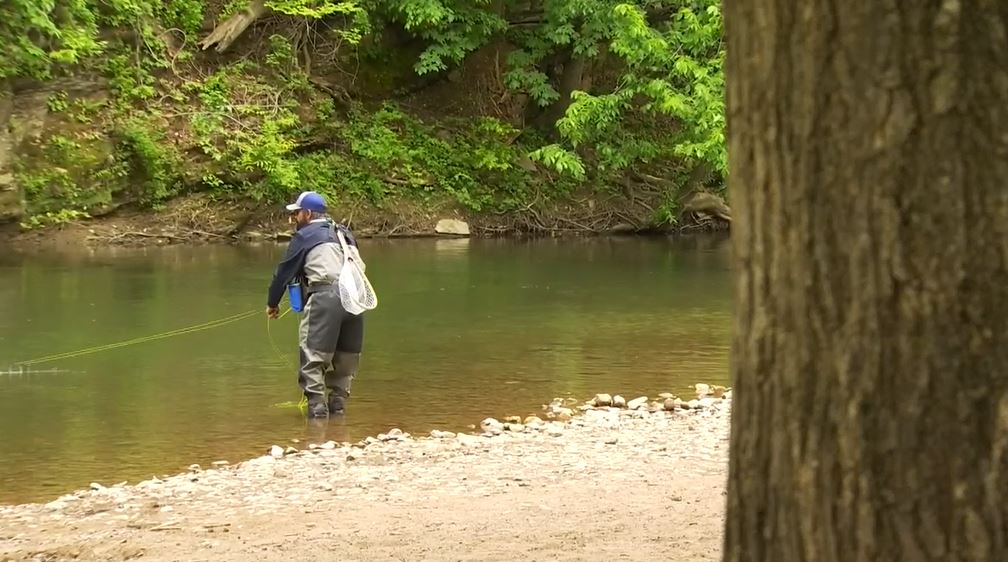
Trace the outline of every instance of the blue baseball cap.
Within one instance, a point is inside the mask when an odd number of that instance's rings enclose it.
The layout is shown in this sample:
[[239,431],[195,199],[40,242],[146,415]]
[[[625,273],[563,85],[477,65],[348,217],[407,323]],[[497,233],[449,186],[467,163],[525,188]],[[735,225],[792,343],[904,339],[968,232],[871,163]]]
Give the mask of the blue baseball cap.
[[316,212],[325,212],[327,207],[324,198],[316,192],[310,191],[305,191],[300,194],[295,202],[286,206],[287,211],[306,210]]

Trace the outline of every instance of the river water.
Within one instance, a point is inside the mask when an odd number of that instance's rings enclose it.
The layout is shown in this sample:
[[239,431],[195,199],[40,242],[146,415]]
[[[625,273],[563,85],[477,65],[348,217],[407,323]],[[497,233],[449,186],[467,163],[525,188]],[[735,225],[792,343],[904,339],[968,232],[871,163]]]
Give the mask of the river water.
[[268,326],[263,314],[206,331],[36,365],[21,373],[16,362],[158,333],[264,308],[266,286],[282,245],[83,250],[41,254],[3,252],[0,259],[0,503],[45,501],[96,481],[106,485],[175,473],[192,463],[235,462],[264,453],[271,444],[354,440],[396,427],[419,434],[433,429],[462,430],[488,416],[536,414],[555,395],[585,399],[597,392],[621,393],[628,398],[667,391],[684,393],[695,382],[727,384],[731,321],[729,244],[726,238],[628,238],[504,241],[426,239],[414,240],[361,240],[361,251],[381,303],[366,319],[365,352],[347,417],[324,424],[308,424],[296,409],[276,406],[299,398],[295,372],[297,315],[292,313]]

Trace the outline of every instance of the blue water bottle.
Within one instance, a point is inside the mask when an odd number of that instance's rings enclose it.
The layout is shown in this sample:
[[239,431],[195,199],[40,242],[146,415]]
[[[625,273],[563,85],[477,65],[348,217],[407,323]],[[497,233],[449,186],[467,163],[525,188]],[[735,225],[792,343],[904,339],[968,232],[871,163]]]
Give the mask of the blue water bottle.
[[290,303],[292,310],[296,313],[302,312],[303,304],[301,286],[298,282],[288,284],[288,294]]

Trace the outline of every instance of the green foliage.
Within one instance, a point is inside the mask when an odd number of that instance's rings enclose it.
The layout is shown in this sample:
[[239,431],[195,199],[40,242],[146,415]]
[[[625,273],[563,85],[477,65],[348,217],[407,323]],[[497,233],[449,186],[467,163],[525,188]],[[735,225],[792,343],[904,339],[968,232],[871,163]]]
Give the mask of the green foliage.
[[179,171],[182,164],[181,159],[173,151],[170,144],[166,143],[164,134],[151,124],[143,121],[135,120],[125,125],[119,134],[118,157],[129,167],[131,183],[140,188],[139,196],[141,201],[148,204],[159,204],[178,192],[181,186]]
[[85,212],[68,209],[63,209],[58,211],[52,212],[52,211],[30,216],[24,221],[20,222],[20,226],[24,229],[29,230],[50,226],[66,224],[78,220],[92,218]]
[[[58,69],[101,70],[113,95],[111,101],[77,98],[56,91],[47,101],[54,120],[112,133],[113,144],[100,134],[67,134],[47,137],[34,156],[50,165],[18,168],[18,177],[36,217],[66,209],[81,212],[109,203],[125,187],[140,203],[157,204],[195,184],[268,201],[282,200],[305,188],[315,189],[338,199],[364,199],[380,204],[397,197],[455,201],[475,211],[519,209],[541,193],[554,197],[577,185],[603,186],[632,169],[642,168],[676,178],[695,167],[710,168],[719,179],[726,175],[722,23],[718,0],[541,0],[535,3],[482,0],[265,0],[273,18],[254,28],[262,44],[253,56],[207,69],[203,53],[193,48],[211,5],[203,0],[10,0],[0,11],[0,38],[8,51],[0,59],[0,77],[48,77]],[[393,88],[402,72],[439,73],[463,63],[471,53],[499,41],[507,54],[501,82],[514,93],[529,96],[529,127],[521,130],[496,119],[474,117],[425,122],[389,102],[372,109],[353,103],[349,112],[337,85],[325,92],[301,69],[302,48],[310,52],[303,60],[328,65],[354,63],[359,45],[367,60],[380,61],[378,72],[353,74],[352,83],[370,80]],[[420,44],[417,57],[406,59],[379,40],[389,25],[400,26]],[[656,211],[657,222],[675,221],[677,200],[671,190]],[[528,157],[558,174],[540,174],[517,165]],[[162,41],[165,32],[184,39],[182,51],[169,51]],[[247,8],[247,0],[228,1],[219,17]]]
[[15,164],[14,171],[18,184],[22,187],[28,206],[29,215],[70,210],[86,212],[111,202],[113,192],[120,188],[121,169],[116,165],[109,166],[109,147],[96,133],[70,135],[56,134],[38,142],[31,152],[22,156]]
[[[625,3],[614,6],[610,13],[610,51],[623,60],[624,70],[617,87],[611,93],[597,94],[575,92],[565,115],[556,125],[561,136],[574,147],[590,145],[602,168],[619,171],[638,162],[648,162],[658,158],[678,158],[691,165],[705,165],[724,177],[727,172],[725,137],[722,25],[718,0],[704,0],[700,2],[664,2],[666,8],[678,8],[666,27],[658,30],[650,25],[641,7]],[[644,133],[628,134],[627,125],[637,119],[652,119],[654,123],[668,123],[667,130],[654,138],[655,127],[646,128]]]
[[354,178],[363,183],[363,191],[371,195],[392,194],[417,198],[450,197],[474,211],[510,209],[527,200],[531,189],[529,174],[515,165],[523,152],[505,141],[515,135],[514,129],[498,120],[486,118],[462,124],[452,130],[436,129],[409,116],[393,105],[387,104],[376,112],[356,111],[348,124],[340,133],[360,168],[370,173]]
[[383,17],[400,24],[408,31],[427,41],[429,45],[421,54],[413,69],[419,74],[442,71],[461,62],[465,56],[486,44],[491,38],[507,29],[508,23],[501,15],[493,11],[493,2],[489,0],[386,0],[375,4],[374,11]]
[[190,36],[195,36],[202,28],[205,15],[205,2],[201,0],[167,0],[161,4],[158,14],[165,27],[178,29]]
[[46,78],[50,76],[54,66],[74,64],[103,49],[98,37],[98,26],[92,2],[84,0],[5,0],[4,6],[0,11],[0,44],[4,44],[4,52],[0,59],[0,80],[13,77]]

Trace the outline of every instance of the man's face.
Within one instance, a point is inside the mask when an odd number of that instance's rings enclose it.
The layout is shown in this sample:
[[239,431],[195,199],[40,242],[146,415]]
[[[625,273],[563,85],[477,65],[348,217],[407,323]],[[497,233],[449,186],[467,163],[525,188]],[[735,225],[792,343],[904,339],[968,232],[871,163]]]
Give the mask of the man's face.
[[298,229],[309,223],[311,215],[309,211],[303,210],[299,210],[292,213],[290,218],[290,222]]

